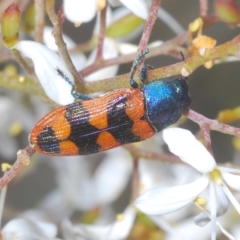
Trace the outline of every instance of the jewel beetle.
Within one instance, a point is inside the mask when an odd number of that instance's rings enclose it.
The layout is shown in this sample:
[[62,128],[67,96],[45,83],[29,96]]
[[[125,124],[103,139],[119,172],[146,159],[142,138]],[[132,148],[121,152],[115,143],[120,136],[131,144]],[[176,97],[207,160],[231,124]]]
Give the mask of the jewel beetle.
[[75,87],[59,69],[58,72],[73,88],[72,95],[82,100],[65,106],[59,107],[49,113],[40,120],[33,129],[29,137],[31,147],[40,153],[55,156],[62,156],[85,155],[100,152],[120,146],[124,144],[141,141],[149,138],[163,129],[174,123],[180,118],[184,111],[188,109],[191,102],[186,78],[161,80],[159,79],[146,83],[147,70],[150,67],[144,66],[141,72],[141,79],[143,83],[143,87],[139,88],[137,83],[133,79],[134,74],[140,59],[149,51],[147,50],[139,54],[133,64],[133,69],[130,80],[130,88],[119,89],[108,92],[95,98],[90,98],[83,94],[75,93]]

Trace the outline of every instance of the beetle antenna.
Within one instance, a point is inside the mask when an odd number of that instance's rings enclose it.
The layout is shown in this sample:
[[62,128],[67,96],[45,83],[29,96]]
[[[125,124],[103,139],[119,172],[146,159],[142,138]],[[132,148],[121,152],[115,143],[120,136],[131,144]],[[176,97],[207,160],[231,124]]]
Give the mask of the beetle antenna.
[[56,70],[59,76],[61,76],[72,88],[71,92],[72,96],[76,99],[84,100],[88,100],[92,99],[92,98],[85,94],[77,93],[75,89],[76,89],[75,83],[74,85],[69,79],[63,72],[63,71],[58,68],[56,68]]

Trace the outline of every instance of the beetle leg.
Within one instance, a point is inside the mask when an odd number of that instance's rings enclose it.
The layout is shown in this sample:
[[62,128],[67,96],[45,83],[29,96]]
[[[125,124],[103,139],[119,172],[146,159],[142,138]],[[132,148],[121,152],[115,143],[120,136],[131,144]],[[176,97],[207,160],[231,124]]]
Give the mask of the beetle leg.
[[147,75],[147,73],[149,69],[153,69],[153,67],[149,65],[144,65],[141,70],[141,80],[143,83],[144,85],[146,83]]
[[[139,87],[137,83],[133,78],[138,66],[138,65],[140,61],[145,55],[149,53],[149,49],[146,49],[146,50],[139,53],[136,58],[134,62],[133,61],[132,73],[131,71],[130,81],[129,81],[132,88],[137,88]],[[141,80],[142,78],[142,73],[141,75]],[[143,71],[147,72],[146,70]]]

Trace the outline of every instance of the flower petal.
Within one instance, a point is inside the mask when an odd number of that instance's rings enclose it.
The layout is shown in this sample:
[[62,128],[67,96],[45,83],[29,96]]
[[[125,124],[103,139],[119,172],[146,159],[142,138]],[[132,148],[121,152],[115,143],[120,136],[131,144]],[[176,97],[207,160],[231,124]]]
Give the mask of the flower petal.
[[[100,203],[97,202],[97,192],[95,187],[95,183],[91,177],[91,171],[89,161],[86,157],[82,156],[76,156],[72,157],[70,162],[68,157],[62,157],[60,163],[58,158],[53,158],[50,164],[53,168],[54,166],[56,182],[58,185],[58,191],[60,191],[63,199],[63,201],[59,201],[55,199],[51,201],[51,198],[48,204],[48,208],[54,206],[54,201],[59,204],[57,209],[60,208],[62,202],[69,205],[68,207],[70,210],[70,205],[73,210],[77,209],[85,211],[93,208]],[[57,196],[55,193],[53,196]]]
[[119,52],[120,53],[123,55],[131,53],[136,53],[137,51],[137,46],[132,44],[126,43],[120,43],[118,44]]
[[238,201],[234,196],[233,194],[229,189],[227,185],[223,182],[222,186],[223,190],[228,198],[229,200],[232,204],[239,214],[240,214],[240,205]]
[[71,104],[74,100],[74,98],[71,94],[72,87],[57,73],[56,68],[59,68],[69,79],[69,80],[73,82],[73,77],[57,54],[43,45],[39,43],[31,41],[19,41],[14,47],[21,52],[27,57],[31,58],[34,64],[35,72],[40,82],[49,98],[61,105]]
[[132,166],[132,162],[129,155],[124,149],[119,148],[107,152],[107,156],[98,167],[95,173],[94,178],[97,190],[97,199],[98,203],[104,205],[108,204],[118,198],[119,196],[125,188],[129,180],[131,174]]
[[76,23],[88,22],[92,20],[96,13],[96,0],[81,1],[71,0],[65,0],[63,5],[64,11],[65,14],[68,20],[73,22]]
[[143,0],[130,0],[132,1],[126,0],[120,0],[124,6],[125,5],[128,8],[136,15],[141,18],[146,19],[147,19],[148,15],[148,7],[145,1]]
[[[208,212],[213,212],[210,210],[214,207],[216,210],[216,215],[217,217],[221,216],[227,212],[229,203],[227,198],[221,186],[217,184],[213,183],[212,184],[212,196],[216,195],[215,196],[215,201],[209,201],[209,203],[207,207]],[[211,220],[209,216],[208,217],[205,213],[201,213],[194,217],[194,223],[202,227],[206,225]],[[208,197],[211,198],[211,195]]]
[[216,201],[216,205],[217,215],[218,217],[223,215],[227,212],[229,204],[227,197],[222,187],[223,186],[217,185],[219,184],[214,184],[215,188]]
[[232,188],[233,188],[238,191],[240,191],[240,177],[239,175],[235,175],[230,173],[224,172],[222,170],[222,175],[224,180],[227,184],[229,186]]
[[215,185],[211,180],[209,186],[209,191],[210,199],[209,199],[211,206],[210,212],[211,214],[211,239],[216,239],[216,229],[217,209],[216,202],[217,202],[215,188],[216,183]]
[[[97,239],[118,240],[122,240],[126,239],[133,225],[135,218],[135,210],[131,207],[129,207],[125,209],[125,210],[121,215],[122,218],[115,221],[112,224],[100,226],[101,225],[89,225],[85,224],[71,225],[71,223],[67,222],[65,223],[63,227],[64,227],[63,231],[67,233],[70,236],[75,236],[74,240],[75,239]],[[77,237],[81,236],[81,238]]]
[[50,223],[44,222],[36,221],[25,219],[19,219],[21,218],[12,220],[6,224],[2,230],[2,236],[4,240],[22,240],[43,239],[48,240],[52,239],[55,239],[56,233],[57,235],[57,230],[56,226]]
[[168,128],[163,131],[163,138],[164,140],[168,145],[170,151],[181,158],[181,160],[187,163],[192,166],[200,172],[202,173],[206,173],[212,170],[216,167],[216,163],[213,157],[212,156],[206,149],[194,136],[190,131],[184,129],[178,128]]
[[234,237],[234,239],[240,239],[240,230],[239,225],[235,224],[237,225],[233,226],[233,229],[232,227],[231,231]]
[[208,178],[204,174],[202,177],[195,181],[189,184],[173,187],[161,187],[150,190],[139,196],[135,202],[135,206],[140,210],[146,214],[152,215],[165,214],[173,212],[178,210],[182,208],[194,200],[207,186],[209,182]]
[[192,218],[188,218],[188,219],[180,221],[178,224],[174,224],[176,225],[171,233],[166,236],[166,240],[209,240],[209,237],[211,233],[211,229],[210,225],[207,225],[204,229],[204,230],[198,226],[197,226],[193,223]]

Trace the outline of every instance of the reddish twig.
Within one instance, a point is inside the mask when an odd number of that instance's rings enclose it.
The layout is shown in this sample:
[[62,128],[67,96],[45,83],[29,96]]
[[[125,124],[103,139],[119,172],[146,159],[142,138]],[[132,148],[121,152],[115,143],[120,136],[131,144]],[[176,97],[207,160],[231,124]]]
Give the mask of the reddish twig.
[[96,58],[96,62],[98,60],[101,60],[103,57],[103,47],[105,35],[106,27],[106,16],[107,4],[102,10],[100,13],[100,26],[98,42]]
[[201,127],[201,131],[203,139],[204,139],[205,145],[208,151],[213,155],[212,145],[211,141],[210,130],[210,126],[207,124],[202,124]]
[[238,137],[240,137],[240,128],[233,127],[229,125],[221,123],[216,120],[210,119],[192,110],[189,110],[189,111],[186,115],[188,118],[197,123],[200,127],[201,131],[203,135],[204,141],[206,142],[207,148],[210,152],[212,152],[211,145],[210,130],[214,130],[220,132]]
[[206,17],[207,16],[208,6],[208,1],[206,0],[199,0],[199,16],[202,17]]
[[172,163],[184,164],[185,163],[181,161],[181,159],[173,155],[167,154],[159,154],[147,151],[140,148],[136,147],[132,144],[128,144],[123,146],[136,158],[143,158],[149,160],[154,160],[161,161],[165,162]]
[[39,0],[35,0],[35,28],[34,37],[37,42],[43,43],[43,32],[45,24],[45,1]]
[[139,164],[139,160],[138,158],[134,158],[133,160],[133,164],[132,181],[132,192],[131,201],[134,202],[135,200],[139,195],[140,179],[138,166]]
[[[138,50],[138,54],[141,52],[145,51],[147,48],[147,47],[151,33],[158,15],[159,7],[160,9],[161,0],[152,0],[152,3],[150,7],[149,14],[147,21],[144,27],[142,36],[139,43]],[[143,63],[145,59],[145,56],[143,56],[140,61],[138,65],[138,66],[141,69]],[[131,73],[132,74],[134,74],[136,70],[136,68],[134,71],[134,67],[135,63],[134,61],[132,66]]]
[[[164,43],[161,46],[149,48],[150,52],[145,57],[145,58],[149,58],[160,55],[164,55],[174,56],[172,57],[180,56],[179,51],[180,53],[180,47],[177,46],[178,42],[181,46],[182,43],[186,42],[187,38],[187,34],[184,34]],[[103,59],[99,59],[96,61],[91,65],[82,70],[81,73],[84,77],[100,69],[108,66],[125,64],[126,63],[132,62],[134,61],[136,57],[136,53],[131,53],[125,55],[112,58],[104,60]],[[185,53],[183,54],[186,55],[184,50],[185,49],[181,48],[181,51]]]
[[9,183],[17,174],[22,168],[30,163],[30,160],[31,156],[36,152],[31,147],[27,147],[27,148],[23,150],[19,150],[17,154],[17,159],[16,161],[8,172],[1,178],[0,179],[0,189]]
[[144,51],[147,47],[148,43],[153,27],[158,16],[158,12],[160,7],[161,1],[162,0],[153,0],[151,5],[150,8],[149,12],[149,16],[145,25],[141,39],[139,45],[138,52]]
[[210,119],[192,110],[189,110],[189,111],[186,115],[188,118],[195,122],[201,127],[205,127],[205,125],[209,125],[207,126],[212,130],[218,131],[227,134],[232,135],[238,137],[240,137],[240,128],[233,127],[229,125],[221,123],[216,120],[212,119]]

